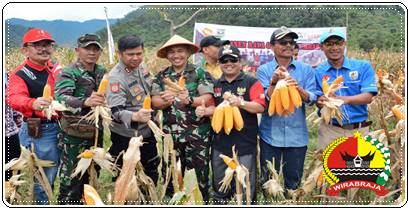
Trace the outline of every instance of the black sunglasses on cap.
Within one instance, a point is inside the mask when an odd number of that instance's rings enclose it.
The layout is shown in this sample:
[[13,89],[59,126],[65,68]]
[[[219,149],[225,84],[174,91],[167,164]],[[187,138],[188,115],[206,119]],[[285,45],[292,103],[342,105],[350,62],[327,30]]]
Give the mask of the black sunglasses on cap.
[[237,63],[239,60],[238,58],[230,57],[226,57],[224,58],[219,61],[221,64],[225,64],[229,62],[233,63]]

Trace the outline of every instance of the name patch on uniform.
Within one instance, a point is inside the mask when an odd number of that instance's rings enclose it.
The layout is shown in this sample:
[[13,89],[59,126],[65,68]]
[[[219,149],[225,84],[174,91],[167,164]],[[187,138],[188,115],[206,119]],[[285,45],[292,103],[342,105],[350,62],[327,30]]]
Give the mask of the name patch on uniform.
[[118,83],[114,83],[110,85],[111,92],[115,93],[119,92],[120,88],[120,84]]

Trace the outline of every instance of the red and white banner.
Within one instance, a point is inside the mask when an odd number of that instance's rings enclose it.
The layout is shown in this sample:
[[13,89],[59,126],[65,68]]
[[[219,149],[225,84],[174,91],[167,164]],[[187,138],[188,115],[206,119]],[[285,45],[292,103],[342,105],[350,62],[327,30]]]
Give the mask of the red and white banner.
[[[246,65],[254,71],[261,65],[274,59],[274,55],[269,42],[272,32],[278,28],[252,27],[236,26],[201,23],[195,23],[194,34],[194,43],[199,45],[201,39],[209,35],[213,35],[223,40],[230,40],[232,44],[240,49],[242,58]],[[317,66],[325,61],[326,57],[320,49],[319,38],[323,32],[333,29],[340,29],[346,33],[346,27],[336,27],[332,28],[288,28],[297,33],[300,38],[296,40],[299,46],[299,54],[297,59],[313,66]],[[197,63],[201,56],[195,55],[195,63]]]

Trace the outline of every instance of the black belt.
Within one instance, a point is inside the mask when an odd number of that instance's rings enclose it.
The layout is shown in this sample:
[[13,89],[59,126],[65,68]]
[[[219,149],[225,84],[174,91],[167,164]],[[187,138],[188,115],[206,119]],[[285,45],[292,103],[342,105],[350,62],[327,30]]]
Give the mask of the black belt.
[[[41,119],[41,124],[56,123],[59,121],[56,119],[50,119],[52,120],[45,119]],[[28,117],[27,119],[27,117],[23,117],[23,121],[26,122],[27,122]]]
[[365,127],[370,126],[372,123],[372,121],[363,121],[365,122],[355,123],[351,124],[343,125],[342,126],[336,123],[332,123],[333,126],[339,127],[345,129],[351,130]]

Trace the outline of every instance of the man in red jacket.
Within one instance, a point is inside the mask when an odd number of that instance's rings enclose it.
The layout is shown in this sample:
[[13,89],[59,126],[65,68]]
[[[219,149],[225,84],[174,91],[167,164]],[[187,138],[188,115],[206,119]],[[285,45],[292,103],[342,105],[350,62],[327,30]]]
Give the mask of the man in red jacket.
[[[54,41],[50,34],[43,30],[34,28],[29,30],[23,37],[23,45],[21,51],[26,56],[26,60],[15,70],[11,73],[8,87],[6,93],[6,103],[14,109],[22,113],[24,117],[22,126],[19,134],[20,144],[35,151],[39,159],[53,161],[55,166],[44,168],[45,173],[52,187],[58,169],[61,150],[57,148],[57,137],[59,126],[55,115],[51,120],[47,120],[43,111],[52,101],[42,97],[44,86],[49,83],[51,90],[51,94],[54,95],[54,80],[55,76],[61,68],[58,64],[54,64],[51,60],[51,55],[54,50]],[[37,204],[48,204],[49,200],[44,190],[36,180],[34,191],[35,200]]]

